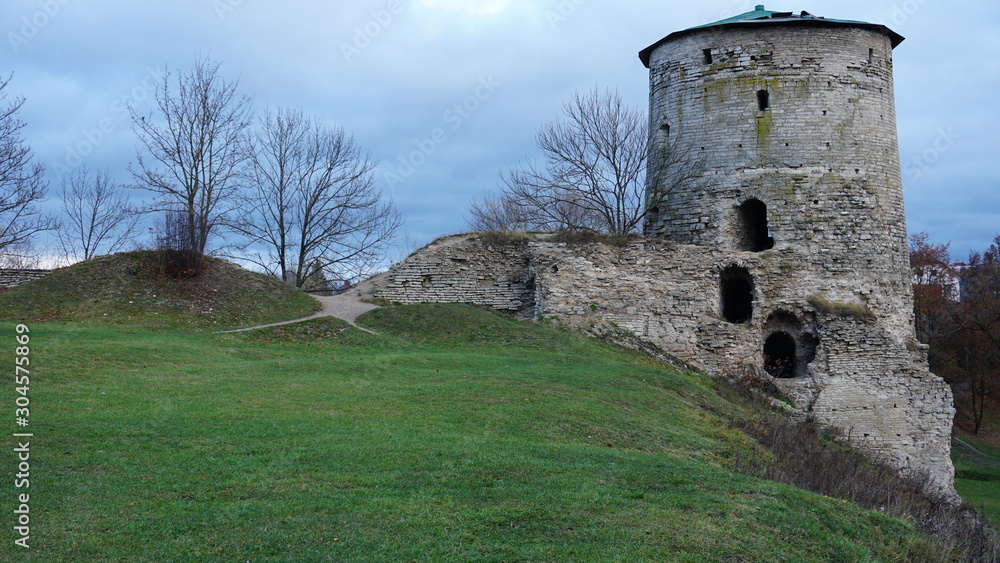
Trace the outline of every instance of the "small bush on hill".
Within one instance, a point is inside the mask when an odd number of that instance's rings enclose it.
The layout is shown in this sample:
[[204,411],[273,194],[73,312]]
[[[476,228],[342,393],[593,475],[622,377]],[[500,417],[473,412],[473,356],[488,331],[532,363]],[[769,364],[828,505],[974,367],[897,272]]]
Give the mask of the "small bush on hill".
[[193,215],[179,210],[169,210],[164,213],[161,221],[158,225],[159,233],[156,239],[156,249],[157,262],[161,273],[173,279],[184,279],[196,277],[203,272],[205,266],[204,257],[193,245],[191,234],[195,223]]
[[484,246],[523,246],[534,239],[531,235],[523,231],[487,231],[479,234],[478,239]]
[[554,241],[569,244],[590,244],[604,241],[604,237],[596,232],[585,230],[560,230],[554,238]]

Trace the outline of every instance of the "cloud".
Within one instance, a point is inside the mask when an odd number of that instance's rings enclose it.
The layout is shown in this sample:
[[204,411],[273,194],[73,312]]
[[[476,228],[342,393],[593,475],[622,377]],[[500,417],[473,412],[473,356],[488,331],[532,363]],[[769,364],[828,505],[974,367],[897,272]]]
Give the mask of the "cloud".
[[[126,167],[135,157],[135,138],[112,104],[140,88],[150,68],[187,69],[200,54],[221,61],[223,75],[240,78],[242,91],[253,97],[256,105],[292,107],[347,129],[389,169],[436,129],[445,128],[448,137],[394,193],[410,233],[428,238],[461,228],[469,200],[495,188],[497,172],[537,153],[532,135],[541,122],[559,117],[560,106],[575,90],[596,86],[618,88],[627,102],[643,108],[648,102],[648,77],[636,52],[674,31],[750,11],[758,1],[730,0],[702,3],[631,0],[616,3],[587,0],[493,0],[478,2],[451,0],[374,0],[328,3],[300,0],[276,3],[247,0],[177,0],[166,3],[53,0],[61,6],[15,53],[8,40],[0,57],[0,73],[15,72],[10,93],[28,98],[21,116],[28,124],[25,133],[39,157],[51,167],[109,118],[115,126],[87,156],[88,163],[110,167],[117,178],[128,180]],[[897,111],[902,161],[913,162],[931,148],[939,152],[916,179],[905,174],[909,225],[930,227],[932,237],[982,247],[996,234],[995,161],[1000,110],[994,101],[1000,78],[997,61],[987,55],[1000,49],[1000,5],[986,0],[972,1],[959,10],[941,0],[840,1],[816,0],[804,9],[822,16],[886,23],[907,38],[894,53]],[[484,75],[504,84],[453,130],[444,113],[472,95]],[[7,2],[0,5],[0,32],[17,34],[39,9],[37,2]],[[941,130],[951,128],[962,137],[942,151],[935,146]]]

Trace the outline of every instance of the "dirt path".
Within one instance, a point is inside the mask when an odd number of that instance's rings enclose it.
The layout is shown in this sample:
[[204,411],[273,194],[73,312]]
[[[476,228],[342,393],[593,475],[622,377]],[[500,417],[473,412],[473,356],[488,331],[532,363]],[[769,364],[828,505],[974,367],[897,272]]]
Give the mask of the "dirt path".
[[307,317],[275,323],[218,332],[223,333],[231,333],[242,332],[297,323],[317,318],[332,317],[343,320],[362,331],[372,334],[378,334],[371,330],[358,326],[355,322],[360,315],[378,307],[375,305],[361,301],[364,284],[361,284],[342,294],[331,296],[313,296],[322,306],[321,310]]

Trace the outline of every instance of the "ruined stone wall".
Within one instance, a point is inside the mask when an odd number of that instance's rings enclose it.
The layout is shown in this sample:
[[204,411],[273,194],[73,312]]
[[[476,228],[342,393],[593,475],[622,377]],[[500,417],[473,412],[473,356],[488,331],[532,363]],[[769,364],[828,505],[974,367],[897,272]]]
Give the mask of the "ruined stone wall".
[[[887,328],[874,312],[826,293],[827,281],[802,266],[796,251],[738,252],[646,239],[621,247],[537,242],[492,246],[467,236],[452,236],[424,249],[373,281],[373,296],[402,303],[433,302],[469,302],[551,318],[583,328],[613,324],[717,375],[730,369],[763,367],[765,341],[777,332],[786,333],[796,342],[795,376],[775,381],[800,409],[839,429],[851,444],[909,475],[926,477],[936,492],[953,498],[953,469],[949,458],[951,422],[954,415],[950,390],[941,379],[928,372],[923,351],[914,340],[905,340]],[[744,323],[725,318],[721,280],[733,268],[746,272],[753,281],[751,311]]]
[[930,475],[932,491],[953,492],[954,471],[950,459],[951,430],[955,412],[950,388],[939,378],[929,372],[922,350],[901,348],[874,320],[841,316],[821,315],[819,327],[827,358],[825,372],[820,375],[820,389],[810,409],[816,420],[840,428],[850,442],[861,450],[874,454],[910,476]]
[[492,246],[481,245],[464,237],[449,237],[430,245],[373,280],[372,297],[405,304],[428,302],[461,302],[487,306],[497,310],[517,311],[532,307],[534,302],[532,280],[528,270],[528,257],[519,246]]
[[41,278],[51,273],[51,270],[31,269],[0,269],[0,288],[7,289]]

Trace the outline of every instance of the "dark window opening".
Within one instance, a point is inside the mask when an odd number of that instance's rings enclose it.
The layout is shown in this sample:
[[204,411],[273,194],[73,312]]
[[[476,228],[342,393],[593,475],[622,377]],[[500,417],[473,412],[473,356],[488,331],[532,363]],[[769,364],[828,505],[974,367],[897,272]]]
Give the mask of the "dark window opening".
[[711,64],[713,63],[713,59],[711,49],[703,49],[703,60],[704,64]]
[[774,241],[769,232],[766,204],[756,199],[750,199],[738,208],[738,245],[740,250],[758,252],[773,248]]
[[722,311],[724,319],[730,323],[741,324],[751,320],[753,309],[754,285],[752,277],[746,269],[738,267],[729,267],[721,274],[721,291]]
[[757,102],[759,111],[766,111],[769,107],[769,92],[766,90],[759,90],[757,93]]
[[794,338],[786,332],[776,332],[767,338],[763,347],[764,369],[772,376],[778,378],[791,378],[796,376],[796,344]]
[[874,54],[874,49],[872,48],[869,49],[868,59],[868,63],[871,64],[873,62]]
[[666,137],[670,135],[670,130],[671,128],[669,124],[665,123],[660,126],[660,129]]

